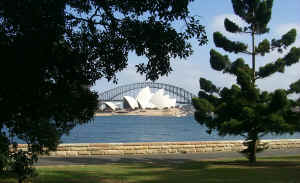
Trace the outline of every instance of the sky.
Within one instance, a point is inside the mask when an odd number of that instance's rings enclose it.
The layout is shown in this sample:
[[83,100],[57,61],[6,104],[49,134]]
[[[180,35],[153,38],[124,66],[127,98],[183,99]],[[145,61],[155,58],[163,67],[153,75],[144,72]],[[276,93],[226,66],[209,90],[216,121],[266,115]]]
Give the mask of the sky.
[[[243,25],[243,21],[239,17],[235,16],[232,7],[231,0],[196,0],[190,4],[189,9],[192,15],[200,16],[201,24],[205,26],[209,41],[207,45],[199,47],[196,41],[191,40],[194,52],[193,55],[184,60],[176,59],[171,60],[173,71],[166,77],[161,77],[157,82],[171,84],[185,89],[195,94],[200,90],[199,85],[199,78],[203,77],[210,80],[219,87],[231,87],[235,82],[235,78],[227,74],[222,74],[222,72],[215,71],[210,67],[209,58],[210,49],[215,49],[223,54],[228,54],[231,60],[241,57],[249,64],[251,64],[249,56],[242,54],[229,54],[221,49],[215,47],[212,38],[213,32],[220,31],[230,39],[236,41],[238,40],[244,42],[249,43],[250,39],[249,35],[243,34],[232,34],[225,31],[223,24],[226,17],[234,21]],[[272,12],[272,17],[269,23],[270,33],[256,38],[256,43],[266,38],[270,40],[273,38],[279,39],[281,36],[292,28],[296,28],[298,34],[295,43],[282,54],[275,52],[270,53],[264,57],[257,56],[257,68],[267,63],[274,62],[278,58],[284,56],[292,46],[300,47],[300,0],[274,0]],[[114,84],[113,81],[109,82],[105,79],[98,80],[92,88],[94,91],[101,92],[123,85],[139,82],[145,82],[145,77],[137,73],[134,66],[138,63],[145,61],[145,57],[138,57],[132,53],[128,59],[128,67],[121,72],[117,74],[118,80],[118,84]],[[272,91],[278,88],[288,88],[291,83],[300,79],[300,63],[287,67],[284,73],[277,73],[265,79],[257,81],[257,86],[264,90]]]

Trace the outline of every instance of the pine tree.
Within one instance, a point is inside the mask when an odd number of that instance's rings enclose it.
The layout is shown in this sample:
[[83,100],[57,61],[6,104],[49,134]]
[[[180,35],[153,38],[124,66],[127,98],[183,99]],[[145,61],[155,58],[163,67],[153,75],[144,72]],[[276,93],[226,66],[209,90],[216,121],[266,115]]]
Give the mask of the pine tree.
[[256,154],[260,149],[259,142],[260,138],[269,133],[275,134],[292,133],[300,130],[300,114],[299,110],[300,100],[295,101],[286,97],[292,93],[300,93],[300,80],[290,85],[290,89],[278,89],[272,92],[261,91],[256,84],[256,80],[268,77],[277,72],[283,73],[286,67],[299,62],[300,54],[300,48],[292,47],[286,55],[260,68],[256,69],[256,57],[259,55],[263,56],[273,51],[277,51],[281,53],[291,45],[296,40],[296,30],[292,29],[285,34],[279,39],[265,39],[255,46],[255,37],[269,32],[267,25],[271,18],[273,0],[232,0],[233,7],[235,14],[241,18],[248,25],[243,27],[232,21],[226,18],[224,22],[224,26],[228,32],[249,35],[252,39],[250,48],[244,43],[237,41],[231,41],[219,32],[215,32],[213,35],[214,42],[216,46],[230,53],[251,55],[251,67],[241,57],[232,62],[227,55],[223,55],[214,49],[210,50],[210,65],[214,70],[221,71],[225,74],[230,74],[236,76],[236,83],[229,88],[225,87],[221,89],[205,78],[200,78],[200,87],[199,98],[193,98],[193,104],[196,109],[195,118],[200,124],[207,126],[209,134],[215,130],[220,136],[231,135],[239,135],[245,137],[245,145],[248,147],[243,151],[247,156],[250,162],[256,162]]

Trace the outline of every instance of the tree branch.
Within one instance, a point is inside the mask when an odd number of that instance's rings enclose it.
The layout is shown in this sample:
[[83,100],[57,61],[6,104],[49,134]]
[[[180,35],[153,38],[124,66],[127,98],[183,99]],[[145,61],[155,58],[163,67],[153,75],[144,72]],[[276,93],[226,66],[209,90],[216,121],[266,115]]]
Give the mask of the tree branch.
[[255,81],[262,78],[263,77],[258,76],[254,78]]
[[243,53],[247,54],[252,55],[252,52],[246,50],[241,52],[242,53]]
[[101,15],[97,15],[97,14],[100,9],[100,7],[97,7],[94,13],[89,19],[92,20],[95,16],[99,16]]

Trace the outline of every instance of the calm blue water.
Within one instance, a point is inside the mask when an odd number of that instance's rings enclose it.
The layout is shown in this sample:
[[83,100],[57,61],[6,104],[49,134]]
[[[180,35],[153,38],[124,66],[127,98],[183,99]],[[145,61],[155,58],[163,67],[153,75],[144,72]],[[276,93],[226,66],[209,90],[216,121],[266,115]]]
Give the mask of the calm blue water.
[[[129,142],[140,142],[179,141],[196,141],[219,140],[238,140],[244,138],[237,136],[233,136],[219,137],[215,132],[210,135],[206,133],[206,127],[202,126],[195,121],[193,116],[179,117],[181,118],[173,117],[158,117],[136,116],[109,116],[105,117],[95,117],[94,121],[90,123],[79,126],[73,129],[69,135],[62,138],[63,143],[106,143]],[[296,138],[300,139],[300,133],[296,133],[298,134],[290,135],[275,136],[269,135],[264,137],[264,139],[279,139]]]

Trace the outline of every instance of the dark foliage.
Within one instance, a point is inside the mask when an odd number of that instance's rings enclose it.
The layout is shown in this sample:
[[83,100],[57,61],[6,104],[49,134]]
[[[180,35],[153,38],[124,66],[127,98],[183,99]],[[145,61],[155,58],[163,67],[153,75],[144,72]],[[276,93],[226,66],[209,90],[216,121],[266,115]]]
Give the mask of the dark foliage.
[[[10,159],[15,162],[12,169],[19,174],[20,180],[32,173],[29,169],[38,153],[42,153],[55,149],[60,142],[60,138],[63,134],[67,134],[74,126],[90,121],[98,107],[97,94],[89,89],[97,79],[104,78],[117,82],[116,73],[127,67],[128,57],[129,52],[134,52],[139,56],[144,56],[148,58],[148,62],[137,65],[137,71],[146,75],[147,79],[154,80],[161,76],[166,75],[171,71],[170,60],[177,57],[186,58],[192,54],[192,49],[188,39],[195,37],[202,46],[207,40],[203,26],[199,24],[199,20],[189,16],[188,5],[193,0],[171,1],[139,0],[104,0],[100,1],[92,0],[1,0],[0,5],[0,51],[1,55],[0,78],[0,171],[5,171]],[[29,151],[11,151],[10,145],[15,144],[16,137],[29,145]],[[181,33],[172,26],[174,21],[180,21],[186,23],[186,29]]]

